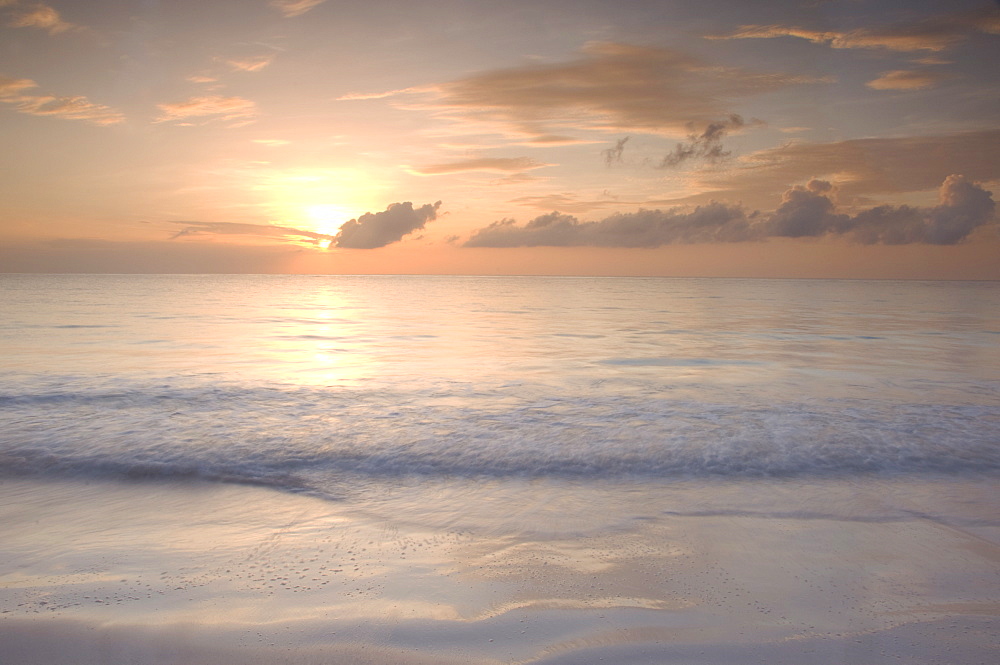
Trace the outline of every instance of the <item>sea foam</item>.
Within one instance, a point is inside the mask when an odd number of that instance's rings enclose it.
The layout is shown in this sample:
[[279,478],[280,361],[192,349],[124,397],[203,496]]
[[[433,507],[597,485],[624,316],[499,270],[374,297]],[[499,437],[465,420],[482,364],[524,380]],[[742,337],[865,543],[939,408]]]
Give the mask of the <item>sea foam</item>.
[[656,394],[551,396],[521,385],[490,391],[400,391],[264,386],[173,387],[161,385],[118,385],[112,390],[68,390],[0,395],[0,415],[6,423],[0,455],[0,471],[5,473],[138,479],[202,479],[267,485],[290,490],[321,489],[322,479],[344,474],[366,477],[409,476],[619,478],[838,476],[852,474],[939,474],[1000,471],[1000,452],[995,435],[1000,429],[1000,408],[978,405],[879,404],[864,400],[771,403],[735,402],[705,403]]

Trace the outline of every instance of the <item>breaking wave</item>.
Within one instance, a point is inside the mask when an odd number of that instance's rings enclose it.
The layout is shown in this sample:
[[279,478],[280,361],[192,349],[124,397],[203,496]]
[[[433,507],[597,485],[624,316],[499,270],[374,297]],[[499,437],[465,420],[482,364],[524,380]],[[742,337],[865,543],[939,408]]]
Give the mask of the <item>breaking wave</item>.
[[402,391],[280,387],[130,385],[77,391],[67,387],[22,394],[0,394],[0,474],[171,480],[194,479],[264,485],[283,490],[336,494],[333,485],[394,476],[476,477],[655,478],[840,476],[854,474],[947,474],[1000,471],[1000,406],[940,404],[880,404],[865,400],[828,400],[821,403],[703,403],[651,392],[622,395],[596,394],[561,397],[515,385],[488,392],[465,388]]

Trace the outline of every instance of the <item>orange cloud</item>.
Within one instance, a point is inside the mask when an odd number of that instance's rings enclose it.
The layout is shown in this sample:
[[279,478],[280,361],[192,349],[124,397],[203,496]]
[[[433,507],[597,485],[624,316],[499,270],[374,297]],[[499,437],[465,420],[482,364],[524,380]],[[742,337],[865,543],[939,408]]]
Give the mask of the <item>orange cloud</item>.
[[842,194],[857,196],[925,191],[937,186],[950,174],[961,173],[976,181],[988,182],[1000,179],[1000,162],[995,158],[1000,152],[1000,129],[951,134],[892,138],[869,138],[826,143],[793,143],[744,156],[724,173],[705,173],[696,184],[716,198],[723,194],[761,206],[783,188],[785,183],[801,181],[804,174],[831,180],[839,185]]
[[815,78],[766,73],[711,64],[671,49],[633,46],[619,43],[592,43],[585,47],[582,58],[568,63],[526,66],[483,73],[436,86],[433,92],[436,98],[424,106],[456,121],[489,123],[516,139],[550,141],[557,135],[560,141],[582,130],[641,132],[681,136],[704,131],[709,125],[731,115],[727,100],[773,91],[791,85],[818,82]]
[[271,53],[264,55],[239,59],[228,60],[227,63],[234,71],[258,72],[268,66],[274,59],[276,54]]
[[0,77],[0,102],[13,105],[17,111],[30,115],[55,117],[87,121],[100,125],[116,124],[125,120],[125,115],[108,106],[93,103],[83,96],[24,95],[23,91],[37,87],[36,83],[29,79],[13,79],[6,77]]
[[282,13],[287,18],[291,18],[302,15],[326,1],[324,0],[271,0],[270,5]]
[[192,118],[208,118],[208,121],[219,120],[236,123],[229,127],[240,126],[254,120],[257,114],[255,102],[239,97],[224,97],[217,95],[199,97],[193,97],[182,102],[162,104],[157,105],[162,115],[155,122],[168,122],[185,121]]
[[277,225],[233,222],[210,222],[184,221],[172,223],[183,225],[182,229],[173,235],[171,239],[194,236],[215,235],[227,235],[258,236],[282,238],[306,239],[313,244],[320,245],[331,242],[334,236],[313,231]]
[[542,210],[557,210],[578,213],[583,213],[603,208],[607,208],[621,205],[622,201],[612,198],[593,200],[582,200],[570,194],[560,193],[538,196],[525,196],[512,199],[511,203],[519,204]]
[[526,157],[518,157],[514,158],[482,158],[439,164],[413,169],[413,172],[422,175],[437,175],[470,171],[517,172],[547,167],[548,164]]
[[0,98],[12,96],[19,93],[23,90],[37,87],[36,83],[29,79],[14,79],[7,77],[0,76]]
[[337,98],[337,101],[350,101],[380,99],[387,98],[407,93],[422,92],[417,88],[408,88],[381,92],[367,93],[354,92],[345,94]]
[[29,5],[20,5],[16,2],[9,2],[4,4],[15,6],[14,15],[8,25],[12,27],[32,27],[46,30],[52,35],[80,28],[79,27],[62,19],[58,11],[51,7],[42,3],[36,3]]
[[931,88],[945,77],[941,73],[926,70],[893,70],[882,73],[877,79],[865,83],[867,87],[877,90],[915,90]]
[[980,11],[933,17],[917,23],[884,27],[860,28],[849,31],[830,31],[783,25],[747,25],[730,34],[705,36],[709,39],[767,39],[785,36],[791,36],[838,49],[884,49],[903,52],[918,51],[942,51],[968,38],[974,32],[1000,34],[1000,11],[985,9]]

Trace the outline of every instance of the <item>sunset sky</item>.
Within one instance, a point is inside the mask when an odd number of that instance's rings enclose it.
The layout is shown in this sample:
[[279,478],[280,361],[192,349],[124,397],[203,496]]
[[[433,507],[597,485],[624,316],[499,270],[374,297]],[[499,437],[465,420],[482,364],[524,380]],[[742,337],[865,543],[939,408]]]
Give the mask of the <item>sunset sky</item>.
[[0,272],[413,273],[953,278],[1000,279],[1000,237],[994,200],[1000,197],[1000,10],[996,1],[801,0],[786,2],[675,0],[160,0],[0,0]]

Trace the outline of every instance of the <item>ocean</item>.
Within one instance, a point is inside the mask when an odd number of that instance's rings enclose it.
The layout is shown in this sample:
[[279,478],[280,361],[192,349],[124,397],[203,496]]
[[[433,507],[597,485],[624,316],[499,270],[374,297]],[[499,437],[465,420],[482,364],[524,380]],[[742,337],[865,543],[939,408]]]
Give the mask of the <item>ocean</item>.
[[0,635],[22,662],[374,662],[588,663],[593,662],[988,662],[995,658],[1000,582],[1000,282],[425,276],[68,275],[0,274]]

